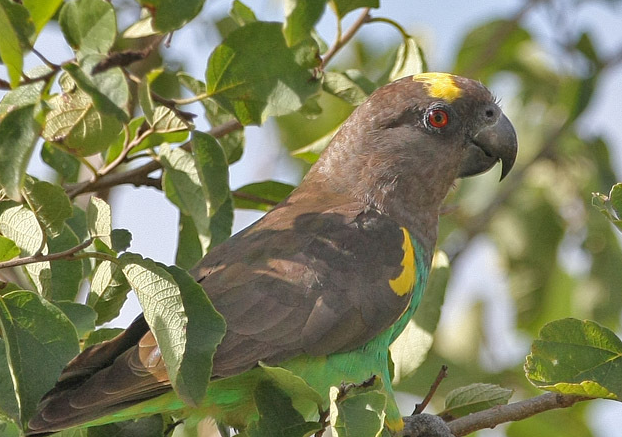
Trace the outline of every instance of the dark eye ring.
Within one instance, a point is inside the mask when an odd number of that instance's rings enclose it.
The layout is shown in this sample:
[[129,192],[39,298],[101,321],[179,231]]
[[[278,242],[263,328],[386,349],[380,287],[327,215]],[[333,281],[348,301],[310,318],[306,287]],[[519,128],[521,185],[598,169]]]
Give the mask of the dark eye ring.
[[440,109],[435,109],[430,111],[428,115],[428,120],[431,126],[438,128],[442,128],[447,125],[449,121],[449,117],[448,113],[444,110]]

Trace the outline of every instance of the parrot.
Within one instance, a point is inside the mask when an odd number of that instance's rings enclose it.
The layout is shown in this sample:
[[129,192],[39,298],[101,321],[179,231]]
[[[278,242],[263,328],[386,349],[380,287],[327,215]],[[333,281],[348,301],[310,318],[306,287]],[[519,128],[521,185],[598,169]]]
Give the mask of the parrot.
[[[346,382],[358,383],[377,376],[387,399],[384,427],[392,435],[400,435],[405,427],[391,387],[388,350],[414,314],[425,288],[437,240],[439,213],[445,198],[457,179],[484,173],[500,162],[502,180],[514,165],[518,148],[516,131],[493,95],[481,82],[447,73],[424,73],[396,80],[377,89],[349,116],[295,190],[254,224],[212,249],[190,272],[226,322],[226,332],[213,357],[212,377],[200,411],[230,426],[243,430],[250,413],[241,414],[234,406],[250,395],[241,391],[220,389],[230,382],[251,380],[259,365],[277,366],[292,372],[320,394],[326,405],[330,387]],[[98,425],[139,416],[188,409],[173,390],[157,342],[142,314],[119,336],[88,348],[67,364],[54,388],[43,397],[28,424],[27,435],[47,435],[70,427]]]

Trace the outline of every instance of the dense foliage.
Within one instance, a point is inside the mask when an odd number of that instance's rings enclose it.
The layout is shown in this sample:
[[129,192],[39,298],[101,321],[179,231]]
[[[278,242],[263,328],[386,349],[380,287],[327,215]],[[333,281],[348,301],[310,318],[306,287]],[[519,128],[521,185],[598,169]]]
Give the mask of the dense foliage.
[[[231,233],[234,207],[267,211],[294,188],[276,181],[257,182],[231,191],[228,168],[244,154],[244,127],[276,118],[283,139],[293,156],[312,164],[346,115],[377,87],[391,80],[427,69],[423,52],[400,24],[373,14],[379,0],[287,0],[284,23],[260,21],[249,6],[233,0],[229,15],[211,23],[221,31],[222,42],[210,53],[204,77],[198,78],[180,69],[172,71],[158,50],[165,44],[175,51],[177,29],[191,27],[205,0],[140,0],[142,16],[119,32],[116,18],[128,7],[101,0],[0,0],[0,57],[7,73],[0,86],[5,92],[0,104],[0,321],[0,435],[13,436],[27,422],[41,396],[52,387],[64,365],[82,349],[115,336],[120,330],[101,326],[117,317],[131,289],[135,291],[160,345],[176,393],[191,406],[203,400],[211,371],[211,358],[226,325],[186,270]],[[522,22],[537,8],[555,8],[551,3],[528,0],[514,16],[482,24],[465,35],[452,71],[490,84],[507,83],[506,109],[519,132],[520,152],[516,168],[502,184],[492,184],[495,173],[460,183],[448,200],[430,284],[418,312],[391,349],[396,389],[424,396],[442,364],[448,364],[451,376],[442,383],[432,402],[457,436],[467,433],[458,419],[512,400],[532,398],[546,390],[568,395],[557,408],[590,398],[622,399],[622,341],[612,332],[620,329],[622,305],[622,249],[612,223],[622,229],[622,185],[617,185],[606,141],[599,136],[581,137],[576,123],[593,100],[599,77],[622,61],[622,56],[604,57],[594,46],[589,33],[568,33],[558,48],[561,61],[551,58]],[[500,369],[486,364],[480,352],[487,347],[483,329],[463,329],[452,334],[469,349],[454,353],[443,332],[435,335],[452,263],[462,258],[473,242],[484,239],[494,246],[499,264],[507,275],[516,315],[516,330],[534,341],[525,362]],[[256,407],[262,417],[248,426],[245,436],[268,436],[278,429],[290,437],[310,436],[331,425],[334,435],[374,436],[380,432],[386,399],[376,386],[332,389],[330,409],[311,420],[295,409],[300,402],[321,403],[319,395],[283,369],[262,367],[254,370]],[[106,201],[112,188],[124,184],[157,188],[179,209],[179,240],[175,266],[166,266],[128,251],[132,237],[126,229],[112,229],[112,210]],[[507,436],[590,436],[584,403],[509,425]],[[175,418],[156,416],[62,435],[197,435],[197,425],[169,427]],[[75,57],[57,65],[33,48],[43,27],[57,23]],[[359,29],[377,22],[392,25],[403,38],[402,45],[382,54],[354,38]],[[338,23],[350,12],[360,16],[329,45],[314,29],[323,14],[334,14]],[[35,153],[55,172],[48,182],[26,173]],[[212,130],[200,131],[184,107],[197,101]],[[567,251],[580,252],[587,261],[580,271],[569,270],[563,260]],[[355,49],[355,57],[334,67],[331,62],[337,51]],[[33,51],[41,62],[33,71],[23,71],[24,56]],[[463,309],[465,320],[482,312],[477,306]],[[525,418],[513,415],[496,423]],[[562,60],[574,60],[570,69]]]

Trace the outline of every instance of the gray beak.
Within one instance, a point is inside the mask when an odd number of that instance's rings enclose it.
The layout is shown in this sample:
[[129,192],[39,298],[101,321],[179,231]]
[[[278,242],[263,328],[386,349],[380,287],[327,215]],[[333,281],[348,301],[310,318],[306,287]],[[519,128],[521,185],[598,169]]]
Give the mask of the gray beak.
[[502,164],[501,180],[509,173],[515,161],[518,147],[516,134],[512,124],[505,115],[501,113],[496,123],[488,126],[482,129],[475,135],[472,138],[466,149],[464,158],[459,169],[458,177],[462,178],[476,175],[484,172],[490,169],[500,160]]

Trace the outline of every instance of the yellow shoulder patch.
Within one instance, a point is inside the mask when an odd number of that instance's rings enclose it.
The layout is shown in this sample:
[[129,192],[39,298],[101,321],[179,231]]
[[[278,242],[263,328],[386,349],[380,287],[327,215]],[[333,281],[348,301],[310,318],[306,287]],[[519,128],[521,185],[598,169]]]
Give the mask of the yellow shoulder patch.
[[413,80],[426,84],[426,91],[430,97],[444,99],[447,103],[451,103],[462,96],[463,90],[454,83],[453,75],[445,73],[423,73],[413,76]]
[[391,288],[397,295],[402,296],[413,291],[415,283],[416,273],[415,256],[409,232],[404,227],[400,227],[404,235],[404,239],[402,247],[404,253],[401,265],[403,268],[401,273],[395,278],[388,281]]

